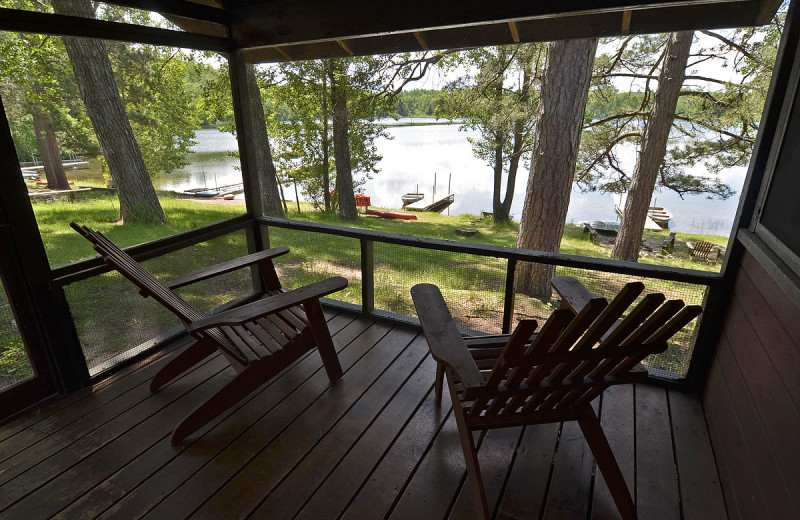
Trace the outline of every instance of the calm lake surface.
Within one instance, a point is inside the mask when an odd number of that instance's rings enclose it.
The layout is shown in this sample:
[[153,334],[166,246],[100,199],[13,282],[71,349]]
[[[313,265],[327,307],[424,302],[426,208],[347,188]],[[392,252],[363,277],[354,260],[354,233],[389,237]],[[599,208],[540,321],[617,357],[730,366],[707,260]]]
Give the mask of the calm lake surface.
[[[379,139],[376,143],[378,151],[383,158],[379,164],[380,171],[363,185],[363,192],[371,197],[372,206],[388,208],[401,208],[401,195],[418,190],[426,195],[424,201],[431,202],[434,188],[437,200],[453,192],[456,201],[448,208],[451,215],[492,211],[492,169],[474,156],[468,138],[479,136],[475,131],[459,131],[459,126],[452,124],[429,124],[409,126],[389,124],[387,130],[392,139]],[[238,160],[224,152],[238,150],[234,135],[211,129],[198,131],[189,166],[180,171],[155,180],[157,189],[181,191],[189,188],[222,186],[241,182]],[[674,231],[728,236],[731,229],[746,171],[742,166],[721,173],[721,181],[728,183],[737,194],[725,201],[710,200],[702,196],[687,196],[683,199],[671,192],[655,192],[652,205],[665,206],[675,215],[669,226]],[[624,203],[618,194],[582,193],[576,187],[572,193],[567,221],[577,222],[597,220],[615,221],[614,205]],[[518,173],[511,213],[518,222],[521,215],[528,175],[527,170]],[[632,146],[624,158],[623,166],[632,172],[635,162],[635,152]],[[704,174],[706,169],[697,165],[691,173]],[[294,188],[285,189],[287,198],[294,198]]]

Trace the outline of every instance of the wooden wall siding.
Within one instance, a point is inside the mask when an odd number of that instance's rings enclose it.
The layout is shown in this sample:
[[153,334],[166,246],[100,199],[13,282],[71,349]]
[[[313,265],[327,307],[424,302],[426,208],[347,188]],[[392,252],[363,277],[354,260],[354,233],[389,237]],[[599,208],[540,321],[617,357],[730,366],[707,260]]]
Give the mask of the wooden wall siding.
[[737,275],[729,308],[720,335],[718,347],[706,386],[703,401],[730,519],[770,518],[775,519],[800,519],[800,383],[800,312],[752,255],[745,253],[740,271]]

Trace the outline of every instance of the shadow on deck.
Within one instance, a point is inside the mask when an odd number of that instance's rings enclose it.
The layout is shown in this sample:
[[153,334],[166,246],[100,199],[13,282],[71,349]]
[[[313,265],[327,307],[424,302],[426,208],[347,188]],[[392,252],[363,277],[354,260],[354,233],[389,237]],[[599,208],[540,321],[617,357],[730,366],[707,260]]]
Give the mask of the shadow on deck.
[[[149,379],[180,345],[154,356],[90,389],[50,403],[0,427],[0,518],[202,518],[407,519],[474,518],[456,426],[446,397],[443,406],[436,405],[432,391],[435,367],[422,336],[412,327],[394,327],[346,314],[327,315],[345,374],[331,389],[316,351],[302,359],[220,421],[216,421],[179,447],[170,447],[169,436],[176,421],[231,378],[233,372],[218,355],[155,394],[148,393]],[[727,518],[701,406],[696,397],[648,385],[612,387],[597,404],[604,428],[634,496],[641,519]],[[575,422],[493,431],[480,437],[480,457],[489,497],[498,518],[615,518],[618,514]]]

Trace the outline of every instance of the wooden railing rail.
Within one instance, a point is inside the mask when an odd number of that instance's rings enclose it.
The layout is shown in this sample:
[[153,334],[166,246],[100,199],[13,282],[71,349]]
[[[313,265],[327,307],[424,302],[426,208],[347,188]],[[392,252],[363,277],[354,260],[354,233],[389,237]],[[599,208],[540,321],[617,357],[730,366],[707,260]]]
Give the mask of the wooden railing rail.
[[[154,258],[246,228],[255,221],[246,215],[242,215],[167,237],[125,248],[126,252],[138,262]],[[62,286],[93,277],[113,270],[98,256],[51,269],[51,282],[57,286]]]

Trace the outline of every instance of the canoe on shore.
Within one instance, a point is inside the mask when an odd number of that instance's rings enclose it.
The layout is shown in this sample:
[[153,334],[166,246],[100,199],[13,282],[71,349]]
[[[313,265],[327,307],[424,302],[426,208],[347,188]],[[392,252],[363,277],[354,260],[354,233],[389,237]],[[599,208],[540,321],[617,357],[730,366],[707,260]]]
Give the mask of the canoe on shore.
[[387,211],[383,210],[377,210],[368,208],[365,210],[365,214],[388,219],[411,220],[417,220],[417,216],[412,214],[396,212]]

